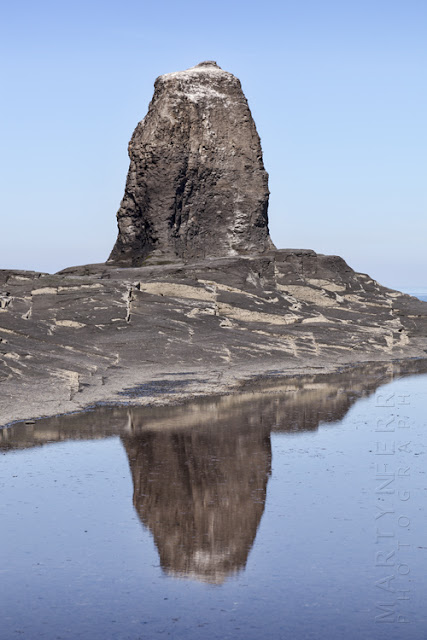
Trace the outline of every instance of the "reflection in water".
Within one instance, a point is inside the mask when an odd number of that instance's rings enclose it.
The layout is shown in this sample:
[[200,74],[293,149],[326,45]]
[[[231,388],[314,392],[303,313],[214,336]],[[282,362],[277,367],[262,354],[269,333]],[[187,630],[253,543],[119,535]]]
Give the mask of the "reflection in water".
[[425,360],[406,364],[384,365],[378,364],[355,368],[342,373],[319,376],[302,376],[284,380],[272,377],[268,382],[247,384],[241,394],[197,401],[177,407],[139,408],[118,407],[112,408],[102,407],[89,412],[37,421],[33,424],[22,423],[0,430],[0,447],[3,451],[32,447],[66,440],[103,438],[119,434],[128,456],[134,487],[133,503],[142,523],[151,531],[160,556],[161,566],[167,573],[220,584],[228,576],[244,568],[263,513],[271,464],[270,432],[275,431],[304,431],[317,429],[320,423],[341,420],[357,398],[370,395],[381,385],[403,375],[426,372]]
[[229,575],[244,567],[264,509],[267,483],[271,468],[271,448],[269,432],[265,429],[218,430],[207,429],[187,432],[150,432],[133,436],[123,436],[122,441],[128,454],[134,485],[134,505],[142,522],[152,532],[160,557],[161,566],[167,572],[213,582],[221,582]]

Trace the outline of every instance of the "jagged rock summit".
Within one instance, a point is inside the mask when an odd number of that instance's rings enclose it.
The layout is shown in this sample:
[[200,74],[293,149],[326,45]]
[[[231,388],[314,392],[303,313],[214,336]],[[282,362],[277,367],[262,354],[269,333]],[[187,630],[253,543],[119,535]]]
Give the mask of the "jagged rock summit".
[[269,194],[267,173],[264,167],[260,139],[240,82],[234,75],[223,70],[214,61],[205,61],[187,70],[163,75],[155,81],[155,91],[146,116],[136,127],[129,145],[130,164],[124,196],[117,214],[119,233],[108,262],[123,266],[141,266],[148,258],[191,261],[200,258],[262,253],[274,247],[269,236],[267,211]]

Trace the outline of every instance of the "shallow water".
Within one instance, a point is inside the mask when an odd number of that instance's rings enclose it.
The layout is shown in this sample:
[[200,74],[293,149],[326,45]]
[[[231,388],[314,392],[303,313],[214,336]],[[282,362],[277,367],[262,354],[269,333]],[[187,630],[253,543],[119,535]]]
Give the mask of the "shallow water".
[[427,378],[425,362],[409,366],[371,365],[338,375],[301,377],[284,382],[273,377],[261,388],[254,384],[242,394],[160,409],[102,408],[83,414],[19,424],[0,431],[0,482],[3,498],[1,508],[0,595],[2,604],[1,639],[152,639],[157,637],[222,639],[297,638],[424,639],[427,635],[427,472],[425,455],[427,451]]

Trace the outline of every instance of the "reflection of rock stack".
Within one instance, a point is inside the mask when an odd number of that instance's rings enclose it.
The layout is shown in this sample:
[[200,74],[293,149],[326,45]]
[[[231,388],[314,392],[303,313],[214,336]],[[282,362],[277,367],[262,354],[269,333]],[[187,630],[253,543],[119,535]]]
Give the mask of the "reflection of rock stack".
[[134,505],[142,522],[152,533],[159,552],[161,565],[166,572],[214,583],[219,583],[245,566],[264,508],[267,483],[271,468],[271,445],[267,429],[232,429],[145,433],[129,437],[122,437],[129,459],[134,485]]
[[427,360],[388,364],[374,363],[341,372],[319,376],[307,375],[283,379],[272,377],[266,380],[248,382],[240,394],[198,400],[187,405],[143,407],[99,407],[94,411],[42,419],[31,424],[19,423],[0,430],[0,450],[5,454],[10,451],[72,440],[89,440],[120,435],[128,455],[134,486],[134,505],[142,522],[152,532],[164,570],[177,575],[218,583],[245,566],[263,512],[271,461],[270,432],[313,431],[323,422],[330,423],[342,419],[358,398],[368,397],[381,385],[406,375],[426,372]]

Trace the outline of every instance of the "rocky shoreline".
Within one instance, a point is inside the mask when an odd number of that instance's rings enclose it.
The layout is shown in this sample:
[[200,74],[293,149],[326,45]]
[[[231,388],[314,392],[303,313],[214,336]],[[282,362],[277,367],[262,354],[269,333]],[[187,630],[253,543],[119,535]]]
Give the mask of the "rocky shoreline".
[[106,264],[71,268],[54,275],[17,271],[0,271],[1,308],[0,313],[0,424],[37,417],[74,412],[101,403],[141,405],[175,403],[191,397],[237,391],[245,381],[261,376],[330,372],[359,363],[382,363],[425,358],[427,353],[427,303],[381,286],[366,275],[355,273],[340,257],[319,255],[309,250],[283,250],[256,257],[214,258],[187,264],[176,262],[133,268],[119,268]]
[[117,215],[118,237],[107,263],[68,268],[56,274],[8,270],[0,270],[0,424],[42,416],[75,412],[102,402],[144,404],[178,402],[185,398],[234,391],[252,377],[335,371],[346,366],[368,362],[379,363],[425,358],[427,353],[427,303],[382,286],[366,274],[357,273],[341,258],[303,249],[275,249],[268,230],[268,176],[263,163],[261,143],[239,80],[210,60],[183,71],[164,75],[156,80],[154,95],[145,118],[137,126],[129,145],[130,165],[123,198]]

